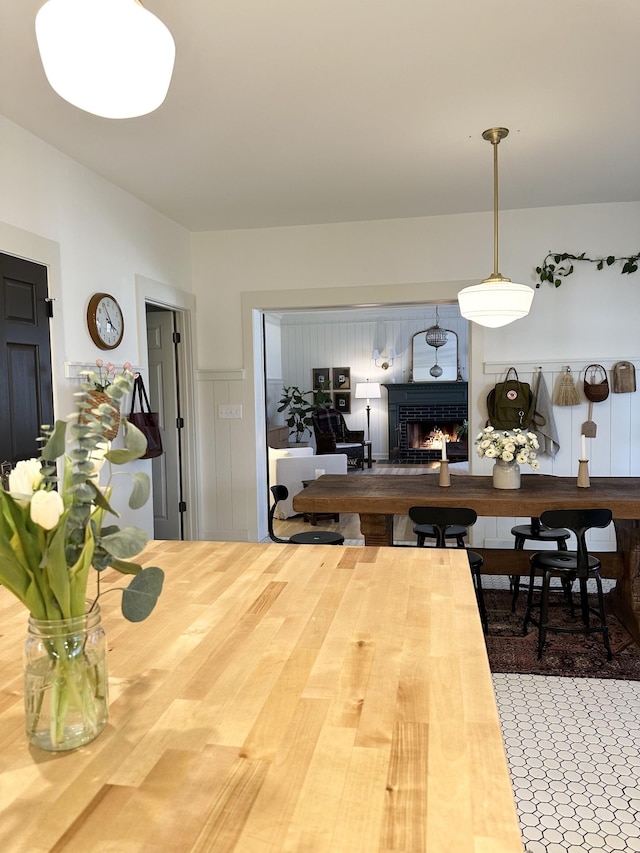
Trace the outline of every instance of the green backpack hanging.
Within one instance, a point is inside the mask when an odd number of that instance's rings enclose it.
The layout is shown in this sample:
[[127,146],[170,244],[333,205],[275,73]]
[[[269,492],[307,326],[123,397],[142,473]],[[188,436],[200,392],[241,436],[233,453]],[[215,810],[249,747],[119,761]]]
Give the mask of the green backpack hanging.
[[520,429],[524,430],[528,429],[532,421],[535,410],[535,398],[528,383],[520,382],[515,367],[510,367],[504,381],[496,384],[487,397],[488,419],[490,425],[497,429],[506,430]]

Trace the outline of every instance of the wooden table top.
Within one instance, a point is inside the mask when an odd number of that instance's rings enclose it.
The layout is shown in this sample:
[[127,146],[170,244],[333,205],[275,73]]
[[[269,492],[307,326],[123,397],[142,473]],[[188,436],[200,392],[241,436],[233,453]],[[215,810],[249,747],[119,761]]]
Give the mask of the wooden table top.
[[640,519],[640,477],[590,477],[590,488],[578,488],[576,477],[559,477],[536,474],[524,474],[521,478],[521,488],[517,490],[502,490],[493,488],[492,478],[467,475],[452,475],[450,487],[440,487],[437,473],[406,475],[352,475],[346,476],[326,475],[316,480],[293,498],[293,507],[298,512],[315,512],[332,511],[337,513],[406,514],[412,505],[469,506],[481,516],[503,517],[520,516],[538,516],[547,509],[608,507],[612,510],[614,517],[622,519]]
[[[121,617],[116,593],[101,599],[109,652],[110,721],[96,741],[74,752],[57,754],[28,749],[24,732],[21,650],[26,634],[27,612],[0,588],[1,791],[0,847],[4,852],[86,851],[162,851],[360,853],[403,851],[438,853],[521,853],[522,848],[484,643],[466,554],[455,550],[389,549],[212,542],[154,542],[145,549],[143,563],[160,565],[166,572],[165,588],[155,611],[147,621],[132,626]],[[120,577],[107,571],[106,585],[120,585]]]

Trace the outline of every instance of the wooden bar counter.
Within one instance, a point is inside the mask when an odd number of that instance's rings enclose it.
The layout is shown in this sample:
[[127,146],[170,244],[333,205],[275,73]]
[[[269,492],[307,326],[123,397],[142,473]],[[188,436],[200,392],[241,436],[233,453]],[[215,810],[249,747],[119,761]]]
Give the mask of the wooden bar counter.
[[[306,546],[212,542],[154,542],[145,550],[142,562],[161,566],[166,572],[165,586],[156,610],[144,623],[128,624],[119,613],[119,593],[103,595],[101,603],[109,651],[110,720],[106,729],[92,744],[71,753],[54,754],[28,748],[24,732],[21,650],[26,634],[27,612],[0,588],[1,796],[0,849],[5,853],[160,851],[367,853],[398,851],[443,853],[521,853],[522,847],[481,627],[466,555],[455,550]],[[105,585],[119,586],[121,578],[106,572]]]

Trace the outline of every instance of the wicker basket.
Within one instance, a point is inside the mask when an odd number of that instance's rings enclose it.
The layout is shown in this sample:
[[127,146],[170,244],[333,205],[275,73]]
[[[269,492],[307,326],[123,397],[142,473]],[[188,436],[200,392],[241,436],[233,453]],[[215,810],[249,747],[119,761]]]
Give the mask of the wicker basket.
[[[101,391],[91,390],[87,393],[92,403],[92,407],[96,407],[102,404],[106,404],[110,406],[114,412],[113,416],[115,420],[113,427],[102,430],[102,435],[106,440],[111,441],[115,439],[118,433],[120,424],[120,408],[107,394]],[[81,417],[80,422],[83,422]]]

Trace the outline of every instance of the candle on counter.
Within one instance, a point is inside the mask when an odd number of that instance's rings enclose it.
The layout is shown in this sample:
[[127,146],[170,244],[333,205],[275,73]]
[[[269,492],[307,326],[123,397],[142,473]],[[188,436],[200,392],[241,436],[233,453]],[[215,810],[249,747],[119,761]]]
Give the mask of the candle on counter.
[[448,460],[447,459],[446,443],[446,439],[444,435],[443,434],[441,444],[442,448],[441,459],[444,461]]
[[583,433],[581,436],[581,454],[580,458],[581,460],[585,460],[587,459],[586,450],[586,437]]

